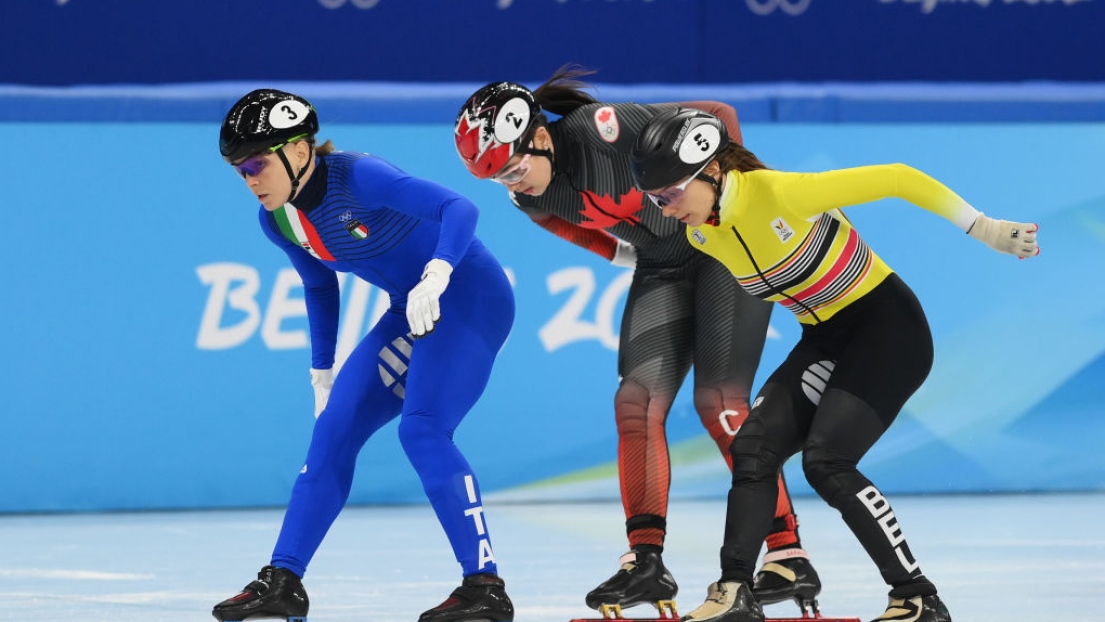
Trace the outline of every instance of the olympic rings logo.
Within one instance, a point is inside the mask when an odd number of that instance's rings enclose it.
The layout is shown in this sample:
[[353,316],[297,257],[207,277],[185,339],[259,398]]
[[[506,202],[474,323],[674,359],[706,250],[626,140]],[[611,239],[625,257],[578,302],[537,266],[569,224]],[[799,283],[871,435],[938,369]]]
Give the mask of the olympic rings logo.
[[[358,9],[373,9],[381,0],[348,0],[348,2]],[[318,0],[319,4],[325,8],[330,9],[336,9],[346,4],[347,0]]]
[[766,16],[778,9],[790,16],[797,16],[805,13],[813,0],[746,0],[747,7],[755,14],[761,16]]

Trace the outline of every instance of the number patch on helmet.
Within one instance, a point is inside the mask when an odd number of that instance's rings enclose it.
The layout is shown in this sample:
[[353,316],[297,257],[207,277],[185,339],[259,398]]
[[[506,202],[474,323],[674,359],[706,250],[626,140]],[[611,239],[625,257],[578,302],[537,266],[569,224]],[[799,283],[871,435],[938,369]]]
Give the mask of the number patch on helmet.
[[505,103],[497,115],[493,124],[495,137],[499,143],[509,144],[519,139],[529,126],[530,120],[530,106],[524,99],[515,97]]
[[714,154],[721,138],[720,133],[713,125],[704,124],[696,127],[692,131],[687,132],[679,146],[678,153],[680,160],[689,164],[699,164]]
[[303,123],[306,119],[309,113],[309,108],[301,102],[293,100],[288,100],[277,103],[270,111],[268,121],[271,126],[276,129],[287,129]]

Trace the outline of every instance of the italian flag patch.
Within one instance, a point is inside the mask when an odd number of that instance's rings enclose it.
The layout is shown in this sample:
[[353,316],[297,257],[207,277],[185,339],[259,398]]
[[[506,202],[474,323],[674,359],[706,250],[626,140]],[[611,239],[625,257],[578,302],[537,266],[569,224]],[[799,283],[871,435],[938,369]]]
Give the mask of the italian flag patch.
[[358,220],[355,219],[348,222],[345,226],[347,231],[355,238],[359,240],[362,240],[367,238],[369,234],[369,230],[367,226],[362,223]]
[[311,224],[306,215],[297,209],[289,203],[272,212],[283,235],[303,248],[315,257],[322,260],[331,261],[335,260],[323,243],[315,227]]

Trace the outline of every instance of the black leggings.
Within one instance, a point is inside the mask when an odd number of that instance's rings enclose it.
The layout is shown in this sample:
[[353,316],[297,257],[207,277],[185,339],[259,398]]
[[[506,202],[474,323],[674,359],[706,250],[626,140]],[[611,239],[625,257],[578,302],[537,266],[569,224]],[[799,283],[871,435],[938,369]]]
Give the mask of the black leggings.
[[762,541],[771,528],[776,494],[776,475],[783,462],[801,450],[804,473],[811,486],[827,503],[836,508],[877,566],[896,597],[935,593],[935,588],[921,575],[888,502],[871,482],[858,471],[857,464],[895,419],[901,408],[927,377],[934,359],[931,332],[918,300],[897,275],[891,275],[871,292],[825,322],[803,327],[802,337],[783,364],[769,378],[753,404],[752,412],[731,446],[734,467],[721,557],[724,580],[750,581]]

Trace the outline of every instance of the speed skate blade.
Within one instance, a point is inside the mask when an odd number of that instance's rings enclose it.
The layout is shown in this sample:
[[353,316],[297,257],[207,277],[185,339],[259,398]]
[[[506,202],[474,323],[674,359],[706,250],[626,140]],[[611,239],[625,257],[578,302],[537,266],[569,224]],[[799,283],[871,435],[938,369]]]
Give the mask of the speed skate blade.
[[[661,621],[676,622],[680,618],[663,615],[658,617],[615,617],[593,618],[583,618],[573,619],[568,622],[656,622]],[[808,620],[805,622],[812,622]]]
[[658,620],[675,621],[680,619],[674,600],[662,600],[655,603],[658,613],[658,617],[627,618],[623,617],[621,605],[603,605],[598,609],[603,618],[594,618],[574,619],[569,622],[654,622]]
[[[859,618],[853,617],[829,617],[820,616],[816,617],[780,618],[768,617],[765,622],[861,622]],[[673,618],[667,617],[651,617],[629,618],[615,617],[617,618],[583,618],[570,620],[570,622],[656,622],[656,620],[673,620]]]

